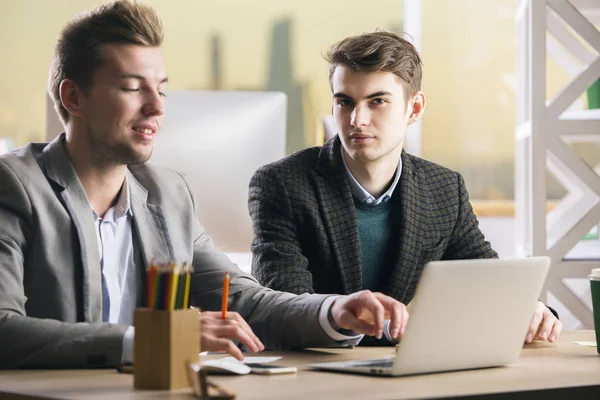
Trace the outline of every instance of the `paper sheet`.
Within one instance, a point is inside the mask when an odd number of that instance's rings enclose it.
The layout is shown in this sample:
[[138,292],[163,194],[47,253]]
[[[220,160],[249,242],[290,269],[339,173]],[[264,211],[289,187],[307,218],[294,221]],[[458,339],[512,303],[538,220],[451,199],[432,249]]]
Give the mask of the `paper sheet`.
[[203,360],[201,361],[202,369],[209,373],[224,374],[236,374],[241,375],[250,373],[250,367],[233,358],[234,357],[228,357],[231,359],[223,358],[219,359]]
[[[245,357],[243,361],[244,364],[258,364],[271,363],[279,360],[283,357]],[[234,362],[238,362],[238,360],[233,357],[225,357],[225,358],[218,359],[223,362],[227,362],[231,361]]]
[[594,341],[578,341],[580,342],[575,342],[576,344],[587,347],[597,347],[597,343]]
[[243,363],[231,356],[216,359],[206,360],[202,360],[201,363],[203,369],[209,373],[222,374],[234,374],[241,375],[251,373],[251,366],[258,364],[270,363],[281,359],[281,357],[245,357]]

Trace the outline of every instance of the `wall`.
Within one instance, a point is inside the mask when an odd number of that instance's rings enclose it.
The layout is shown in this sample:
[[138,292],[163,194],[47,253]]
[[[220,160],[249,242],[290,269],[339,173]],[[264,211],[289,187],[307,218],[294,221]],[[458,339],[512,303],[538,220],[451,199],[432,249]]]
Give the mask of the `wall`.
[[[512,258],[516,256],[515,245],[514,247],[515,227],[514,217],[479,217],[480,227],[486,238],[497,252],[501,258]],[[552,306],[559,313],[563,326],[563,330],[571,330],[584,328],[580,322],[551,294],[549,294],[548,305]],[[598,239],[590,241],[583,241],[567,255],[571,258],[600,258],[600,241]],[[588,281],[584,279],[568,279],[565,283],[582,301],[591,311],[592,307],[591,300],[591,295]]]

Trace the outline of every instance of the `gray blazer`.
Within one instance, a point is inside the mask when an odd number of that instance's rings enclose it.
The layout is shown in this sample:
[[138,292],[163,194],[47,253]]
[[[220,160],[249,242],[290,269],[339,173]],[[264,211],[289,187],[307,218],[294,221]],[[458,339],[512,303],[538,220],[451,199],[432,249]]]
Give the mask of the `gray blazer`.
[[[127,327],[102,322],[101,273],[97,241],[92,211],[83,188],[65,151],[63,134],[49,144],[32,144],[0,157],[0,368],[38,367],[67,368],[117,366],[121,360],[123,334]],[[275,349],[336,345],[323,331],[318,321],[318,311],[326,296],[297,296],[262,288],[254,278],[244,273],[219,250],[195,216],[193,199],[187,184],[180,175],[172,171],[144,164],[129,168],[128,175],[134,224],[134,242],[139,244],[145,266],[153,258],[163,260],[192,261],[195,268],[192,280],[191,303],[205,310],[219,310],[224,271],[230,271],[230,310],[240,312],[267,347]]]

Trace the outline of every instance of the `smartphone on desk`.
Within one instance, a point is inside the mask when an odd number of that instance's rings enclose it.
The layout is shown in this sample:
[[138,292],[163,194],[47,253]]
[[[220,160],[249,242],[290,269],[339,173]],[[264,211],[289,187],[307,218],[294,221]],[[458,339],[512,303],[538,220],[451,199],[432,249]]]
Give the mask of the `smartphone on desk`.
[[249,364],[250,370],[251,368],[251,373],[258,374],[273,375],[277,374],[281,374],[296,373],[298,368],[294,367],[290,367],[282,366],[267,364]]

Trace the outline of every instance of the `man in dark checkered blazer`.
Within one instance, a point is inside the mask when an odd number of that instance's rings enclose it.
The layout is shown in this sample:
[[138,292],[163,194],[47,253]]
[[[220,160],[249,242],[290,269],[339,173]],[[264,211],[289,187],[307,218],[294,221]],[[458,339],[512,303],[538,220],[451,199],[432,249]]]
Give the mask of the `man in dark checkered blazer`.
[[[463,178],[456,172],[406,153],[403,146],[407,126],[419,120],[425,108],[425,98],[421,90],[421,60],[415,48],[407,41],[393,34],[380,31],[347,38],[334,45],[327,56],[330,66],[329,79],[333,94],[333,113],[338,134],[322,146],[305,149],[259,169],[250,182],[249,207],[254,229],[252,274],[264,285],[273,289],[295,293],[351,293],[365,289],[384,292],[407,305],[411,300],[425,264],[430,261],[498,257],[484,237],[470,203]],[[526,341],[536,337],[553,341],[560,333],[561,324],[546,306],[539,302]]]

